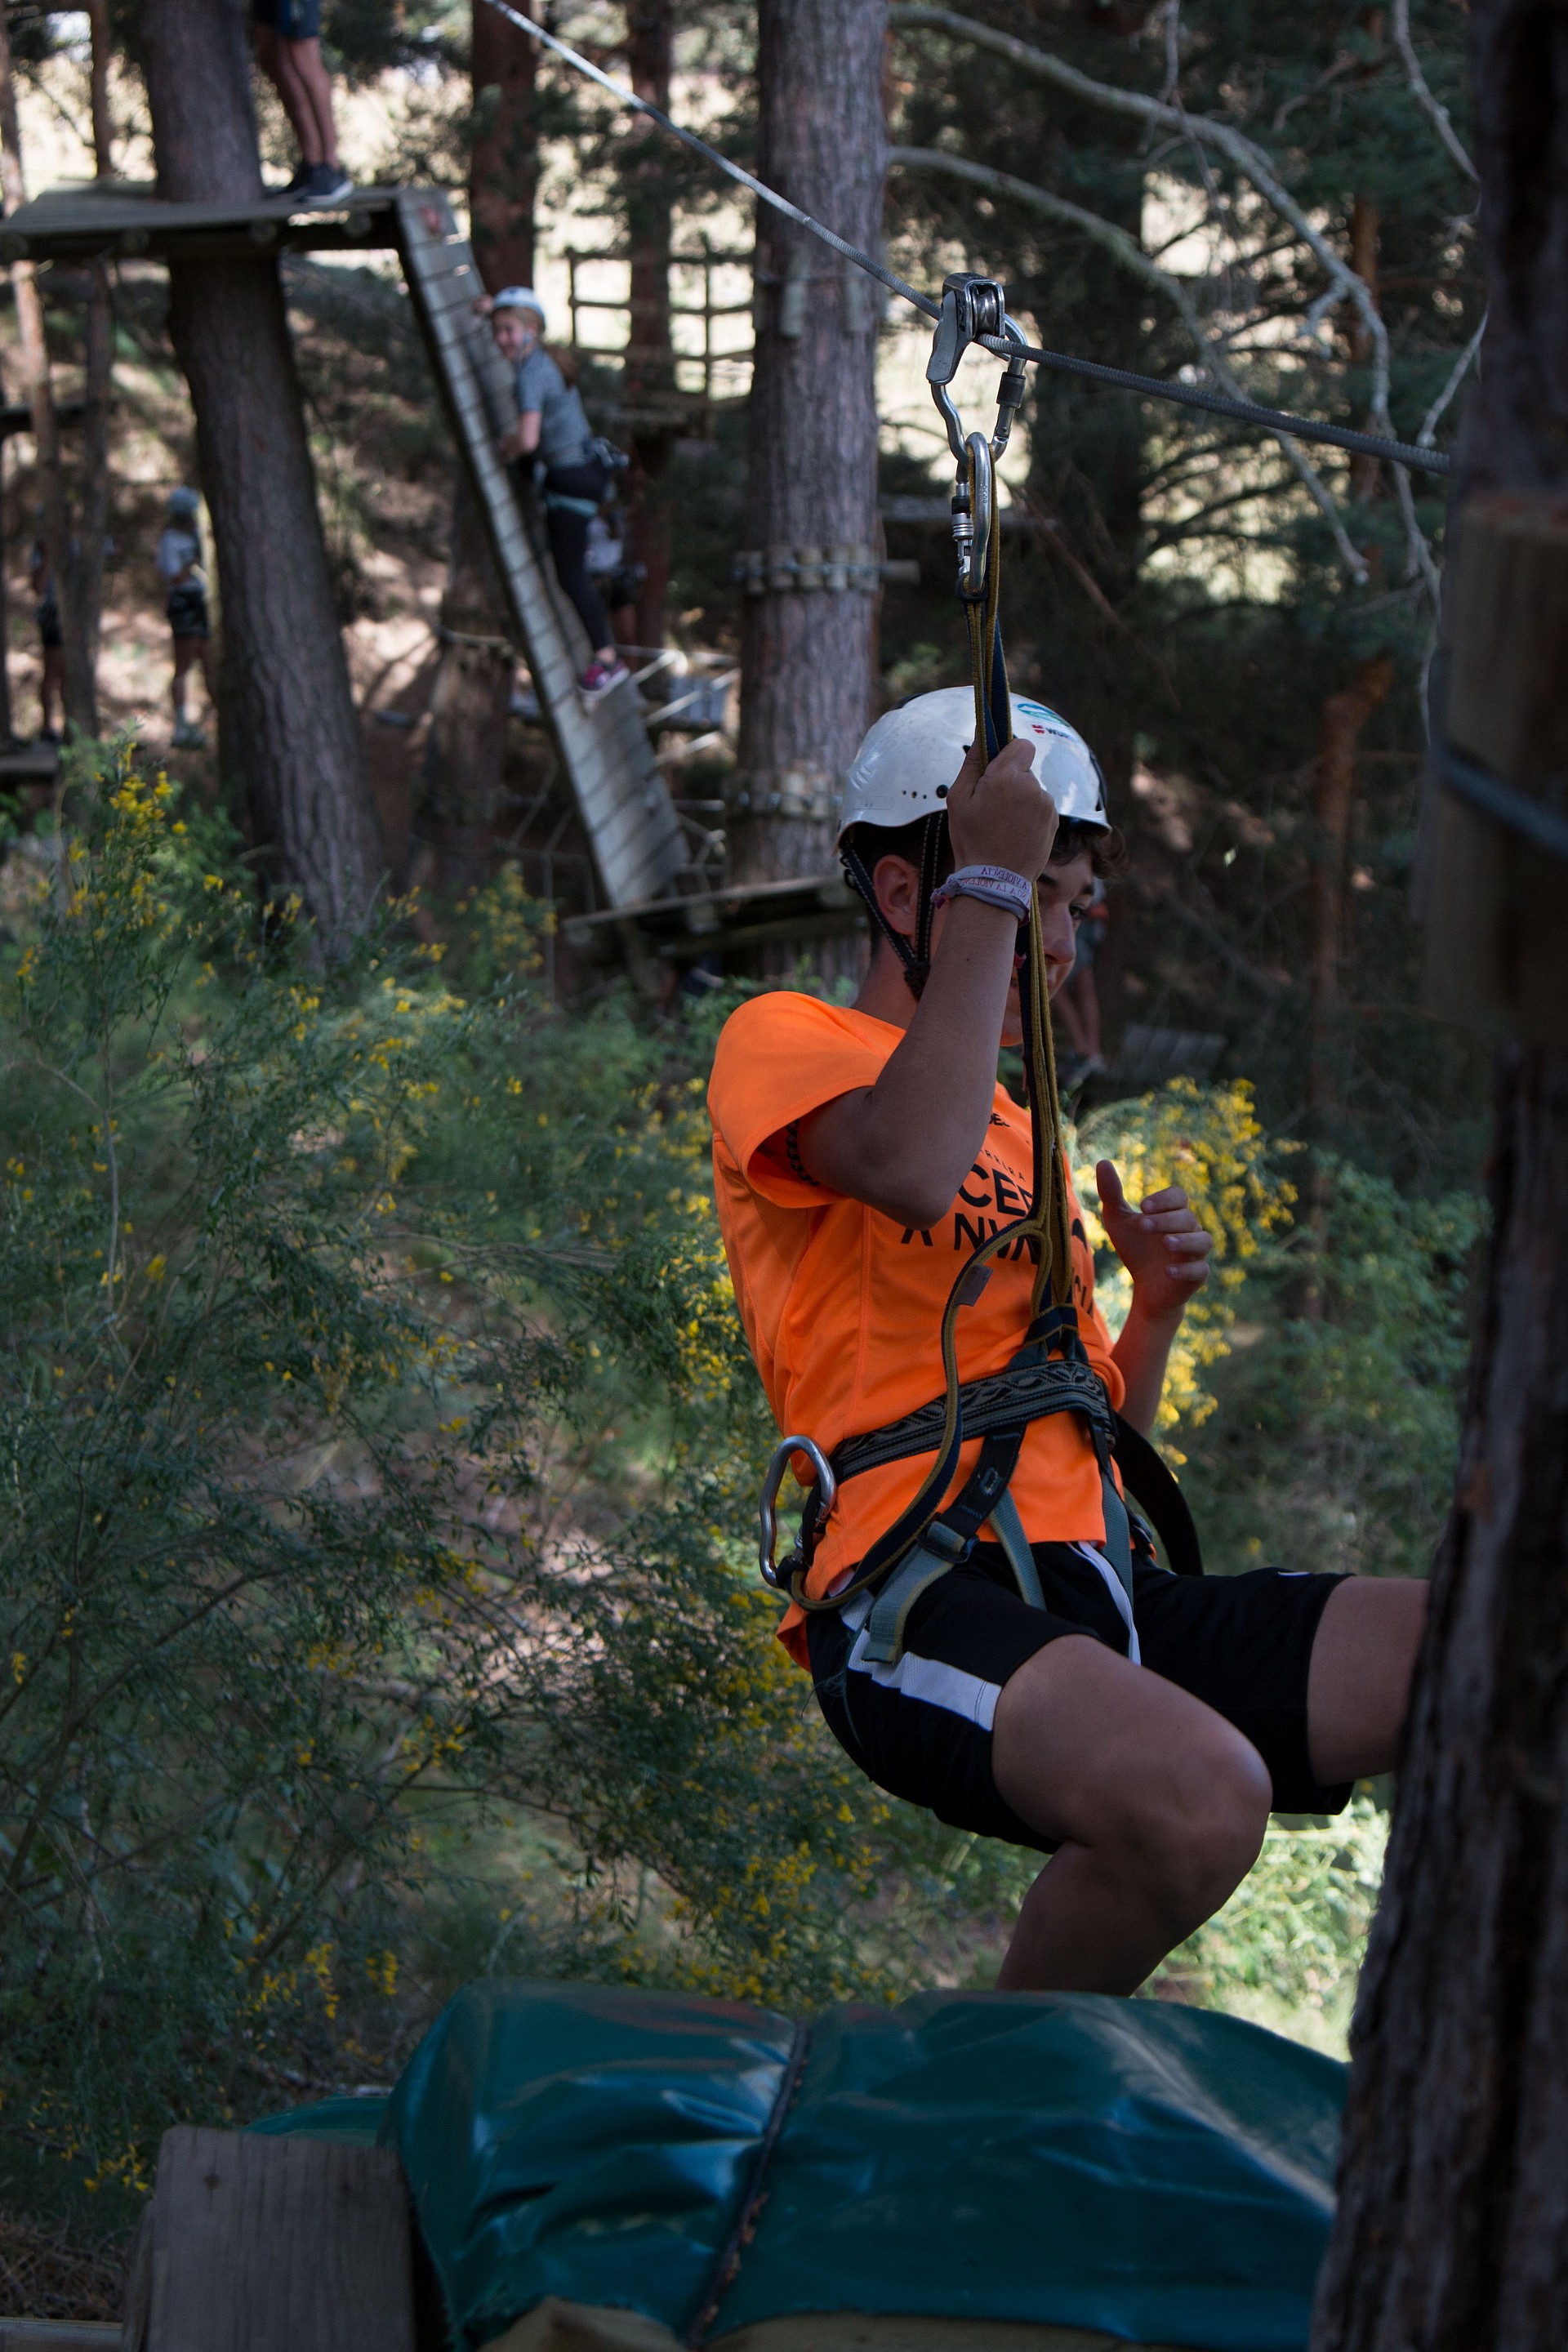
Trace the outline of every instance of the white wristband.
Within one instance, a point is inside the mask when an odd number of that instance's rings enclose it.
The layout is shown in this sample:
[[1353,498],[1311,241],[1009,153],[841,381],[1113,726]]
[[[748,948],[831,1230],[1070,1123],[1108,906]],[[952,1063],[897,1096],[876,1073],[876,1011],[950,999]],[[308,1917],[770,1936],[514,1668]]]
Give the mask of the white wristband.
[[932,908],[959,896],[967,896],[1012,914],[1021,925],[1029,919],[1034,887],[1024,877],[1014,870],[989,866],[972,866],[958,869],[932,893]]

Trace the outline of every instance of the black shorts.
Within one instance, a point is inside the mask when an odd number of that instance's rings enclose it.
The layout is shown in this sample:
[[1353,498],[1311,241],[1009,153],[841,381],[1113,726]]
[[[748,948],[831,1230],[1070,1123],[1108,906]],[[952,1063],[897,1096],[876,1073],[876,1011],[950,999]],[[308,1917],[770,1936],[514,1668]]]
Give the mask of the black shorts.
[[166,615],[173,635],[176,638],[207,638],[210,633],[208,613],[205,591],[199,583],[189,583],[172,589],[166,602]]
[[42,648],[46,651],[61,649],[63,643],[60,620],[58,604],[52,597],[36,606],[36,615]]
[[256,25],[271,28],[281,37],[294,40],[319,37],[321,30],[321,0],[252,0],[252,18]]
[[[862,1629],[868,1601],[807,1618],[815,1690],[826,1721],[854,1762],[879,1786],[957,1828],[1049,1853],[1055,1844],[1019,1819],[996,1790],[991,1765],[992,1726],[1000,1692],[1015,1671],[1047,1643],[1065,1634],[1089,1633],[1126,1655],[1129,1639],[1105,1573],[1077,1545],[1034,1544],[1046,1610],[1024,1602],[999,1546],[984,1545],[920,1596],[910,1613],[904,1655],[894,1667],[867,1664]],[[1264,1569],[1232,1577],[1187,1578],[1137,1561],[1132,1604],[1142,1664],[1215,1709],[1252,1742],[1271,1773],[1275,1811],[1333,1814],[1349,1801],[1350,1784],[1324,1788],[1315,1781],[1309,1756],[1306,1709],[1309,1662],[1323,1609],[1341,1575]]]

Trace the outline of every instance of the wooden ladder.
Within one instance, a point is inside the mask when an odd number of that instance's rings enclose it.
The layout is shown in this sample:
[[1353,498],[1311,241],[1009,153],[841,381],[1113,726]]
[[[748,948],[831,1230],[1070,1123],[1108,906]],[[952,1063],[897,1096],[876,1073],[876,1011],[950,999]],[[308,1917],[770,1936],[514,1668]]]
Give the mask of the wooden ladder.
[[434,189],[408,189],[396,195],[396,215],[401,259],[447,412],[483,514],[520,647],[529,663],[542,717],[559,751],[610,907],[618,909],[668,895],[688,858],[681,828],[630,684],[618,687],[595,704],[584,702],[576,680],[592,650],[554,576],[534,519],[519,495],[512,469],[499,456],[495,443],[517,415],[511,377],[473,302],[483,289],[468,242],[458,232],[447,195]]

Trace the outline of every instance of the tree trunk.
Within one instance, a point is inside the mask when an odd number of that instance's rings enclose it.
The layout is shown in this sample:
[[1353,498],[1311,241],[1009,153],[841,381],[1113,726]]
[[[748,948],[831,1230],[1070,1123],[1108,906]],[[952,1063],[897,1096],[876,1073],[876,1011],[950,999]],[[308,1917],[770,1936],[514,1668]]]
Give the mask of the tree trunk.
[[[741,734],[731,873],[735,880],[762,881],[821,872],[830,865],[840,782],[871,714],[879,602],[876,584],[878,436],[874,373],[879,310],[871,281],[768,208],[758,207],[756,256],[756,343],[750,419],[747,549],[760,563],[761,593],[746,593],[742,620]],[[853,243],[874,250],[879,236],[886,138],[882,109],[885,0],[761,0],[758,28],[759,176]],[[848,550],[862,569],[856,585],[826,584]]]
[[1321,1140],[1339,1098],[1337,1026],[1343,941],[1345,883],[1356,750],[1363,729],[1391,691],[1395,673],[1392,656],[1384,652],[1361,663],[1350,686],[1327,698],[1323,706],[1314,805],[1313,947],[1310,980],[1308,1106],[1315,1139]]
[[[626,138],[629,155],[622,174],[630,267],[630,330],[624,380],[624,401],[630,421],[634,465],[629,490],[633,527],[632,555],[645,569],[637,605],[637,644],[651,648],[663,646],[671,556],[670,516],[663,487],[679,423],[671,329],[669,278],[673,235],[672,152],[664,133],[640,120]],[[633,89],[668,112],[669,107],[674,32],[673,0],[627,0],[627,60]]]
[[113,49],[109,0],[88,0],[87,12],[90,31],[89,105],[97,177],[104,178],[112,175],[113,127],[109,98],[109,76]]
[[[444,639],[434,688],[409,876],[444,898],[474,888],[488,874],[494,819],[503,788],[510,702],[515,666],[507,606],[465,466],[459,457],[455,476],[448,576],[440,611]],[[534,210],[538,175],[534,43],[480,0],[473,0],[471,47],[473,134],[470,154],[469,199],[476,262],[487,291],[531,281],[534,261]]]
[[[101,633],[105,551],[110,519],[109,419],[113,355],[113,315],[108,268],[100,257],[89,264],[89,287],[84,322],[84,396],[78,532],[69,564],[69,584],[63,614],[65,643],[65,704],[68,719],[88,736],[99,734],[96,677]],[[112,177],[112,126],[108,100],[109,66],[112,51],[108,0],[91,0],[89,10],[91,41],[89,93],[97,177]]]
[[[44,313],[33,263],[19,261],[12,265],[11,276],[16,311],[22,388],[32,416],[37,467],[43,506],[43,537],[46,557],[65,633],[70,589],[70,530],[63,482],[58,420],[53,402]],[[6,10],[0,0],[0,171],[5,215],[16,211],[26,200]],[[72,717],[72,677],[67,675],[66,710]]]
[[[1499,1055],[1492,1169],[1494,1225],[1484,1307],[1472,1363],[1457,1499],[1434,1573],[1432,1623],[1418,1677],[1385,1880],[1358,2000],[1336,2226],[1320,2286],[1316,2352],[1555,2352],[1568,2337],[1568,1054],[1560,919],[1552,1042],[1507,1045]],[[1459,491],[1551,492],[1537,548],[1558,536],[1568,461],[1568,18],[1537,0],[1475,0],[1471,19],[1481,231],[1491,304],[1483,365],[1465,425]],[[1534,618],[1521,598],[1510,617],[1531,642],[1506,683],[1480,658],[1459,693],[1470,629],[1456,636],[1447,720],[1456,740],[1528,790],[1565,764],[1561,678],[1568,656],[1568,549],[1558,549],[1555,610]],[[1538,878],[1545,859],[1504,835],[1497,857]],[[1457,904],[1485,877],[1447,877]]]
[[[298,895],[326,953],[334,954],[368,913],[384,871],[383,852],[324,546],[283,295],[275,258],[175,261],[170,268],[172,341],[193,394],[204,489],[213,522],[224,608],[223,765],[244,782],[256,845],[270,852],[274,884]],[[254,201],[261,189],[242,14],[231,0],[143,0],[139,21],[162,194],[176,201]]]
[[[469,176],[469,199],[472,241],[480,276],[489,290],[531,282],[534,250],[534,215],[538,177],[537,125],[535,116],[536,43],[481,0],[474,0],[471,28],[472,132]],[[520,13],[531,14],[527,0],[519,0]]]
[[442,898],[461,897],[488,879],[506,761],[510,699],[514,663],[502,591],[466,468],[459,466],[454,488],[450,569],[441,604],[442,650],[432,691],[431,717],[423,765],[421,803],[411,837],[409,879]]

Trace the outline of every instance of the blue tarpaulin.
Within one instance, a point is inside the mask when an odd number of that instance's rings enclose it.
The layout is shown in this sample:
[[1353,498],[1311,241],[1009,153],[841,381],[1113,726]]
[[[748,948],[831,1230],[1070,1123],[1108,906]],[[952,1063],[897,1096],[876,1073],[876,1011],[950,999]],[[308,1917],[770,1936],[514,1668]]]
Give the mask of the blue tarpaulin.
[[[766,2173],[766,2194],[710,2330],[715,2343],[733,2328],[791,2313],[832,2311],[1052,2324],[1209,2352],[1306,2352],[1313,2283],[1328,2231],[1344,2068],[1240,2020],[1170,2004],[1089,1996],[941,1993],[888,2010],[845,2004],[818,2020]],[[795,2030],[788,2020],[740,2003],[594,1986],[485,1980],[464,1990],[438,2019],[396,2085],[384,2129],[399,2149],[458,2345],[479,2347],[546,2296],[634,2309],[682,2336],[704,2305],[757,2169],[757,2154],[785,2078]]]

